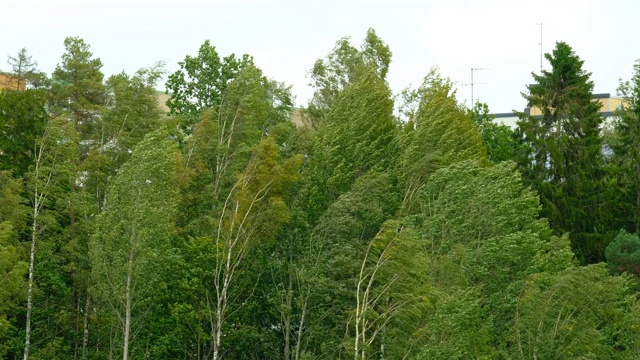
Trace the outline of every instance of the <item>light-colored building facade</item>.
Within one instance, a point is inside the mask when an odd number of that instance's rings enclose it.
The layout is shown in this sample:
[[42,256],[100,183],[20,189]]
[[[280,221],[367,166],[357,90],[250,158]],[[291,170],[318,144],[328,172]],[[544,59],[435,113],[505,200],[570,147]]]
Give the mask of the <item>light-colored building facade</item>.
[[[613,97],[608,93],[602,93],[598,94],[594,94],[592,101],[601,103],[600,113],[605,119],[605,123],[609,123],[615,118],[615,111],[620,109],[624,103],[624,99],[617,97]],[[518,116],[514,112],[510,113],[498,113],[494,114],[496,123],[503,123],[513,129],[517,127]],[[526,114],[529,114],[535,117],[542,116],[541,110],[535,107],[531,108],[526,108],[522,111]]]

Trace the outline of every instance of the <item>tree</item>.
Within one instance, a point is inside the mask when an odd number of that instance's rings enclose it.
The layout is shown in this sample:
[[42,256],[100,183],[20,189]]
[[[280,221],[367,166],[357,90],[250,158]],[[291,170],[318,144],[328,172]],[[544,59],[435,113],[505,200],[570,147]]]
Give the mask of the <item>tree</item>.
[[131,76],[123,72],[112,76],[106,81],[105,90],[106,101],[99,117],[96,121],[96,132],[89,135],[96,146],[88,152],[87,156],[79,166],[79,172],[83,180],[80,185],[80,189],[88,195],[83,199],[90,203],[85,206],[87,213],[95,215],[100,212],[106,192],[107,179],[115,175],[117,170],[130,158],[133,149],[146,135],[160,127],[161,111],[158,107],[155,86],[163,74],[162,63],[150,67],[141,69]]
[[95,166],[89,158],[102,144],[97,140],[102,129],[103,112],[106,99],[106,90],[103,82],[102,61],[92,53],[89,44],[79,37],[67,37],[64,41],[65,52],[61,55],[61,60],[52,74],[48,109],[53,115],[63,117],[72,124],[77,134],[76,155],[72,162],[73,170],[69,175],[68,181],[69,187],[67,214],[64,221],[69,223],[63,230],[68,234],[55,257],[55,261],[64,265],[60,276],[64,277],[71,289],[71,302],[74,310],[71,322],[75,325],[66,327],[73,330],[72,340],[74,353],[86,352],[88,330],[90,298],[88,289],[89,283],[89,268],[87,244],[94,218],[89,219],[91,214],[95,214],[95,204],[100,201],[91,198],[103,195],[90,193],[85,186],[88,179],[96,175]]
[[402,105],[405,113],[409,120],[404,126],[401,142],[402,153],[399,158],[397,167],[398,175],[405,188],[405,193],[403,203],[403,212],[412,213],[418,191],[427,181],[432,174],[438,169],[463,160],[474,160],[484,163],[487,157],[479,132],[474,126],[471,119],[457,102],[451,81],[440,76],[434,67],[425,78],[421,87],[413,92],[405,91],[405,98],[409,101]]
[[607,261],[607,266],[612,273],[621,273],[626,272],[633,275],[637,278],[640,277],[640,239],[637,234],[630,234],[623,230],[618,234],[615,238],[607,247],[605,252]]
[[24,360],[29,360],[31,341],[31,330],[35,277],[35,266],[38,241],[48,223],[50,225],[56,222],[47,213],[47,207],[53,199],[60,197],[60,183],[68,179],[71,171],[70,160],[74,158],[77,140],[73,125],[62,118],[58,117],[49,121],[45,127],[43,135],[37,142],[33,164],[27,177],[27,186],[31,208],[30,229],[30,241],[26,317],[24,355]]
[[25,90],[28,85],[37,88],[43,87],[46,79],[44,74],[38,70],[38,64],[28,53],[26,48],[22,48],[15,56],[8,55],[7,62],[12,68],[11,79],[9,84],[12,88],[12,90]]
[[488,105],[477,102],[474,106],[470,113],[474,124],[480,133],[483,143],[487,149],[488,160],[492,163],[496,163],[502,161],[513,160],[515,147],[514,134],[512,130],[507,125],[494,123],[495,117],[490,115]]
[[267,138],[256,149],[254,156],[236,182],[226,195],[226,198],[220,209],[216,228],[211,235],[215,252],[215,266],[213,282],[215,306],[214,324],[212,329],[213,347],[213,360],[221,357],[220,353],[223,328],[232,296],[233,285],[236,281],[238,269],[250,249],[261,241],[267,241],[276,236],[279,229],[288,219],[288,211],[282,199],[283,190],[297,178],[296,172],[301,163],[301,157],[295,157],[280,163],[278,149],[273,139]]
[[314,94],[309,103],[309,111],[315,123],[319,122],[326,116],[341,93],[349,84],[353,84],[362,76],[373,70],[383,81],[386,77],[393,54],[387,44],[378,37],[374,29],[370,28],[360,49],[355,48],[348,37],[338,40],[331,53],[324,59],[317,59],[309,73],[311,85],[314,89]]
[[171,97],[167,102],[171,115],[182,115],[185,119],[185,125],[188,129],[199,120],[200,115],[205,109],[216,108],[222,105],[225,90],[229,84],[245,66],[254,65],[251,57],[245,54],[240,58],[236,58],[235,53],[222,58],[207,39],[199,49],[198,55],[194,57],[187,55],[184,60],[179,62],[180,69],[169,76],[166,84],[167,92]]
[[18,309],[23,301],[23,291],[25,284],[25,276],[28,272],[28,264],[18,240],[18,234],[25,230],[26,218],[28,208],[21,204],[22,200],[23,184],[22,179],[12,178],[10,171],[0,171],[0,201],[3,205],[0,211],[0,279],[2,279],[2,286],[0,290],[0,356],[6,358],[10,348],[8,335],[16,330]]
[[54,114],[65,113],[73,122],[81,140],[87,139],[88,135],[93,132],[99,112],[105,100],[105,88],[103,82],[104,75],[101,71],[103,64],[99,58],[94,58],[89,45],[78,37],[67,37],[64,41],[65,52],[62,56],[62,62],[56,66],[51,78],[52,108]]
[[105,208],[100,216],[98,225],[90,244],[90,252],[98,298],[109,306],[119,324],[122,337],[122,355],[124,360],[131,356],[131,341],[144,323],[144,314],[153,308],[152,294],[163,286],[158,280],[166,257],[170,249],[170,241],[175,224],[177,191],[176,186],[177,149],[176,144],[167,139],[166,131],[158,130],[148,135],[134,150],[131,158],[120,170],[109,187]]
[[393,117],[393,101],[387,84],[373,72],[369,72],[350,85],[341,93],[324,121],[320,126],[310,155],[309,166],[313,178],[309,192],[311,199],[308,204],[311,209],[310,218],[312,225],[331,202],[341,194],[346,193],[357,178],[371,171],[383,171],[393,164],[397,151],[397,132]]
[[[481,316],[497,348],[507,332],[515,310],[512,299],[520,292],[527,276],[540,270],[536,258],[545,251],[545,244],[550,234],[546,221],[537,219],[540,207],[536,194],[523,186],[522,180],[513,162],[502,162],[490,167],[484,167],[477,162],[462,161],[436,171],[419,193],[420,212],[417,216],[419,231],[434,262],[428,270],[440,294],[452,295],[459,291],[470,297],[465,306],[475,316]],[[440,295],[444,302],[450,302],[448,296]],[[475,301],[483,310],[473,308]],[[459,287],[448,288],[454,284]]]
[[[256,145],[282,124],[288,122],[288,115],[292,106],[289,88],[265,78],[261,70],[252,65],[246,65],[227,86],[223,95],[223,100],[219,107],[205,110],[200,120],[193,128],[193,134],[185,148],[185,179],[189,180],[186,197],[189,213],[185,213],[184,223],[195,236],[203,235],[197,229],[207,229],[211,225],[202,223],[210,220],[210,211],[223,203],[228,192],[237,180],[237,176],[244,170]],[[211,193],[210,197],[199,196],[204,191]]]
[[629,290],[629,279],[617,276],[609,276],[603,263],[587,266],[570,268],[556,275],[545,273],[532,275],[527,281],[527,285],[518,298],[513,334],[514,342],[510,356],[524,359],[557,358],[596,358],[627,359],[635,357],[638,346],[638,320],[632,316],[637,313],[638,304]]
[[354,359],[365,359],[374,356],[398,358],[406,358],[417,350],[415,345],[420,342],[420,336],[415,336],[420,326],[417,320],[421,318],[427,307],[427,303],[425,294],[429,293],[429,278],[422,267],[427,263],[427,257],[423,249],[426,244],[417,237],[412,227],[399,221],[389,220],[383,224],[377,236],[369,243],[362,259],[360,268],[355,277],[355,309],[346,329],[352,336]]
[[548,218],[554,233],[571,232],[572,244],[578,256],[589,263],[601,259],[591,253],[602,253],[606,243],[600,242],[595,244],[593,249],[589,249],[588,239],[590,234],[602,234],[608,232],[605,205],[605,176],[603,168],[602,143],[600,133],[602,119],[599,113],[600,103],[592,101],[593,82],[589,79],[591,74],[582,69],[584,61],[577,56],[569,45],[563,42],[558,42],[552,53],[545,56],[552,66],[550,71],[545,70],[540,75],[532,74],[536,84],[529,87],[529,93],[522,95],[527,99],[529,108],[541,110],[542,116],[535,116],[519,113],[517,136],[520,143],[516,157],[525,179],[540,194],[543,207],[542,216]]
[[[385,289],[385,280],[394,276],[386,272],[394,267],[395,259],[381,270],[375,267],[381,268],[385,261],[381,253],[389,243],[394,244],[402,242],[404,248],[405,240],[410,238],[410,230],[394,236],[400,225],[389,223],[387,229],[381,233],[381,226],[397,212],[398,196],[391,176],[386,173],[372,171],[357,178],[349,191],[339,196],[324,213],[302,247],[303,253],[293,266],[299,268],[305,264],[313,265],[308,269],[299,269],[305,275],[301,279],[311,294],[297,293],[296,297],[306,303],[306,321],[302,350],[317,357],[336,358],[342,353],[353,354],[357,349],[359,355],[363,348],[355,345],[355,339],[368,338],[374,331],[378,333],[384,328],[384,317],[376,321],[374,329],[367,325],[362,312],[364,308],[358,305],[358,300],[362,301],[367,292],[367,309],[384,307],[390,289]],[[368,327],[363,336],[355,335],[355,328]],[[395,249],[389,249],[386,254],[394,253]],[[356,322],[355,313],[361,313]],[[358,288],[358,276],[362,284]],[[373,353],[380,347],[374,346]],[[376,301],[376,294],[382,295]]]
[[[231,239],[237,229],[226,229],[217,237],[220,218],[230,216],[234,212],[226,206],[233,204],[231,194],[238,194],[240,183],[258,181],[257,177],[246,173],[257,160],[257,151],[264,152],[268,148],[270,153],[276,148],[277,164],[299,162],[301,158],[289,152],[284,140],[291,128],[289,117],[292,101],[289,87],[265,77],[260,69],[251,64],[246,64],[225,87],[221,103],[215,107],[203,109],[199,122],[195,124],[184,148],[184,166],[181,176],[182,201],[179,222],[181,234],[187,240],[181,250],[186,259],[199,259],[182,267],[185,272],[198,274],[194,281],[178,286],[186,295],[175,308],[175,321],[183,328],[194,328],[199,330],[184,335],[192,352],[201,358],[210,358],[216,350],[219,356],[233,356],[235,349],[225,346],[224,341],[247,341],[250,325],[228,326],[227,321],[239,322],[258,318],[246,310],[247,306],[235,301],[240,294],[251,298],[255,297],[255,292],[242,286],[254,287],[249,278],[257,284],[261,274],[243,275],[248,267],[252,267],[260,255],[263,242],[253,237],[244,245],[233,246],[230,252],[233,261],[239,261],[230,266],[238,269],[226,274],[230,283],[224,283],[222,278],[226,271],[222,264],[222,253],[214,250],[223,250],[215,245],[216,238],[222,244]],[[188,324],[179,316],[188,310],[192,321]],[[225,287],[229,292],[224,296],[214,290]],[[221,302],[221,317],[216,319],[219,298]],[[280,149],[288,155],[280,156]],[[221,339],[216,340],[218,329]],[[265,141],[274,144],[267,147]],[[257,202],[268,201],[268,197]],[[246,229],[249,223],[241,228]]]
[[45,109],[46,101],[46,95],[42,90],[30,90],[23,91],[0,91],[0,138],[0,170],[11,170],[16,177],[22,177],[27,173],[35,158],[36,144],[37,138],[40,137],[48,120],[48,115]]
[[615,123],[614,128],[617,140],[613,146],[614,154],[614,161],[618,168],[620,173],[618,182],[623,190],[623,196],[621,203],[624,213],[628,214],[630,231],[640,232],[640,59],[634,65],[634,73],[630,81],[622,82],[617,91],[623,96],[625,103],[618,113],[618,119]]

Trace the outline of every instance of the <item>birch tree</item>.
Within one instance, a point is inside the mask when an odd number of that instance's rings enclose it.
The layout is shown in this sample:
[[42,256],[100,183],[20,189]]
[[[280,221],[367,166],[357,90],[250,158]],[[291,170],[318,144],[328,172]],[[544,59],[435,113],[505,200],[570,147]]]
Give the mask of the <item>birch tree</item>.
[[427,257],[423,250],[424,245],[409,225],[396,220],[388,220],[382,227],[379,233],[368,245],[361,262],[360,269],[355,278],[355,308],[347,330],[352,333],[354,360],[378,357],[407,358],[416,350],[421,336],[415,336],[419,323],[415,321],[424,315],[429,294],[428,277],[422,266],[427,263]]
[[131,158],[120,170],[109,187],[105,207],[99,218],[96,231],[90,242],[90,253],[98,300],[109,306],[116,322],[121,338],[122,359],[127,360],[136,353],[133,346],[139,332],[144,325],[145,315],[154,308],[153,294],[163,288],[160,280],[164,259],[169,251],[171,238],[175,224],[177,196],[176,182],[177,156],[177,145],[169,140],[166,131],[158,130],[148,135],[134,150]]
[[228,309],[233,300],[232,289],[238,275],[238,269],[250,249],[263,241],[267,241],[275,236],[279,228],[288,218],[288,210],[282,198],[285,187],[297,179],[296,171],[300,164],[301,157],[295,157],[280,163],[277,146],[272,138],[267,138],[257,148],[251,160],[228,193],[221,208],[217,224],[212,235],[215,254],[213,288],[215,292],[215,314],[212,332],[213,344],[213,360],[221,358],[221,340]]
[[35,267],[38,244],[47,224],[51,224],[52,218],[46,218],[44,222],[41,219],[52,194],[55,194],[56,187],[60,182],[69,178],[72,168],[71,163],[75,157],[77,139],[73,125],[62,118],[58,117],[49,121],[45,127],[44,135],[37,141],[34,164],[27,178],[27,185],[31,210],[30,225],[30,241],[26,314],[25,339],[23,359],[28,360],[30,352],[32,327],[32,314],[34,306]]

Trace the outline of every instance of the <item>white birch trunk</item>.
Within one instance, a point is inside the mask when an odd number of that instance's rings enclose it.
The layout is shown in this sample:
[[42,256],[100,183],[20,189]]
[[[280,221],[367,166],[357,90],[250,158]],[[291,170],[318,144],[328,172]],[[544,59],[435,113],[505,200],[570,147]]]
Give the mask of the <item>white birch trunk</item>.
[[123,360],[128,360],[129,342],[130,338],[131,316],[131,292],[132,264],[132,260],[133,259],[129,258],[125,292],[125,321],[124,328],[123,351]]
[[30,341],[31,333],[31,317],[33,305],[33,292],[34,272],[34,268],[36,244],[37,222],[39,211],[39,202],[38,193],[36,187],[35,196],[35,200],[33,210],[33,216],[32,231],[30,253],[28,281],[27,304],[26,324],[25,333],[25,343],[23,360],[29,360]]

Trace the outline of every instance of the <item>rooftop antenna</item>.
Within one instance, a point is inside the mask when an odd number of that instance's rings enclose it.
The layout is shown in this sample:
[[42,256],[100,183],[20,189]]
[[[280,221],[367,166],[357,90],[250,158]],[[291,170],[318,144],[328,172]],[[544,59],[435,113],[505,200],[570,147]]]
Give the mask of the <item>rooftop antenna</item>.
[[540,48],[540,74],[542,74],[543,68],[543,22],[536,24],[540,26],[540,44],[539,42]]
[[474,72],[477,71],[486,70],[490,70],[487,68],[473,68],[472,66],[471,71],[471,76],[470,83],[468,84],[462,84],[465,85],[469,85],[471,88],[471,101],[470,108],[473,109],[474,105],[474,85],[480,85],[487,84],[486,82],[480,83],[474,83]]

